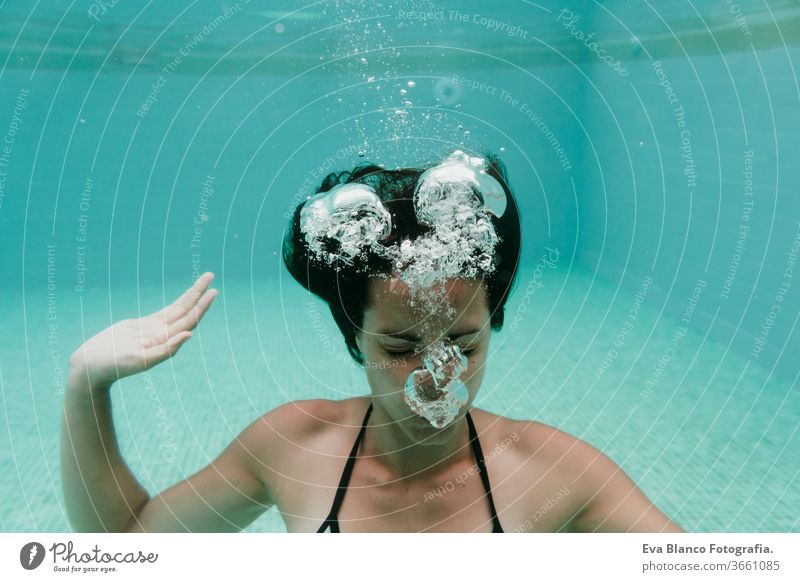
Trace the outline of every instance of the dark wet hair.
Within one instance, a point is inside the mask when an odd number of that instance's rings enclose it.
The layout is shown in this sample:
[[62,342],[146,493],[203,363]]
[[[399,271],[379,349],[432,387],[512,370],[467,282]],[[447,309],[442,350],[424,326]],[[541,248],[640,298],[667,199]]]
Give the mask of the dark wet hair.
[[[283,260],[290,274],[304,287],[327,303],[334,319],[342,334],[350,354],[358,364],[364,365],[364,357],[356,345],[356,333],[362,327],[364,312],[368,306],[368,294],[370,277],[376,274],[392,274],[392,263],[370,251],[366,256],[366,261],[349,268],[341,263],[335,267],[311,257],[303,234],[300,228],[300,214],[305,201],[296,207],[283,241]],[[332,172],[325,177],[316,192],[324,192],[339,184],[357,182],[371,186],[392,216],[392,232],[385,244],[390,245],[405,239],[413,240],[429,232],[431,228],[417,221],[413,203],[414,188],[420,176],[427,168],[405,168],[389,170],[365,161],[350,171]],[[486,172],[501,184],[508,197],[507,207],[502,217],[490,216],[499,241],[495,247],[493,256],[495,268],[484,280],[487,291],[491,330],[501,330],[504,321],[505,304],[515,281],[520,254],[521,238],[519,212],[515,198],[508,183],[506,169],[499,157],[492,153],[484,153]]]

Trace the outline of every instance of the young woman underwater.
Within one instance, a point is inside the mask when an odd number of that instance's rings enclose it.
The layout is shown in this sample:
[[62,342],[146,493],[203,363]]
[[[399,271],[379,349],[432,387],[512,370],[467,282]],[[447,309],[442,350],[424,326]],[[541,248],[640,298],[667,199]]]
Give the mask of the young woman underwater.
[[110,410],[110,390],[115,380],[144,371],[173,356],[214,301],[213,273],[204,273],[175,303],[141,319],[120,321],[90,339],[73,353],[65,398],[61,446],[62,478],[69,518],[76,531],[203,532],[241,531],[272,505],[279,509],[289,532],[675,532],[684,531],[663,514],[610,458],[592,446],[560,430],[533,420],[514,420],[471,406],[483,380],[491,333],[502,329],[505,304],[515,280],[521,245],[519,214],[502,162],[494,155],[472,156],[458,150],[433,168],[389,170],[367,164],[326,177],[315,195],[297,206],[285,237],[283,257],[288,270],[300,284],[327,302],[352,357],[364,367],[371,394],[337,401],[317,399],[288,402],[255,419],[210,465],[152,498],[138,482],[119,453]]

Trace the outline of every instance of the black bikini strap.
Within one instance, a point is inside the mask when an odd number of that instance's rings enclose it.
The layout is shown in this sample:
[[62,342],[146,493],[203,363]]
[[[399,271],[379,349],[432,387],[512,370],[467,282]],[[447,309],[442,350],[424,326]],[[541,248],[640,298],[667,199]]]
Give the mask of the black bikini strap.
[[493,499],[487,470],[485,466],[485,461],[476,430],[469,411],[465,415],[468,422],[470,439],[475,457],[478,465],[481,478],[488,500],[490,506],[493,524],[493,529],[496,533],[502,531],[502,527],[499,521]]
[[351,475],[360,443],[363,438],[372,409],[372,402],[370,402],[359,433],[355,441],[347,461],[338,486],[336,495],[330,512],[320,529],[321,532],[330,524],[332,533],[339,533],[338,520],[337,515],[344,498]]

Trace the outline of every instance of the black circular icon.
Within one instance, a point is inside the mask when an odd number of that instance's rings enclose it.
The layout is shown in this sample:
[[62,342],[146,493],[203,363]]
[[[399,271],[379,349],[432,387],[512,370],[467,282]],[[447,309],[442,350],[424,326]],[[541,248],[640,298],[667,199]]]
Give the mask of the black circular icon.
[[37,542],[29,542],[23,546],[20,552],[20,562],[23,568],[27,570],[32,570],[38,567],[43,561],[45,557],[45,549],[43,545]]

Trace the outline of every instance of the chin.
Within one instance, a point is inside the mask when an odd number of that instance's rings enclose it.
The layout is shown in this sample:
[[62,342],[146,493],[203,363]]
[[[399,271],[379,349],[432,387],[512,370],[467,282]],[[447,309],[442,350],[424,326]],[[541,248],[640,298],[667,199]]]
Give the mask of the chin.
[[454,437],[461,420],[464,416],[464,413],[460,413],[453,422],[442,428],[435,428],[425,419],[419,416],[415,415],[414,424],[415,431],[427,438],[425,442],[420,444],[437,444],[443,441],[447,441]]

